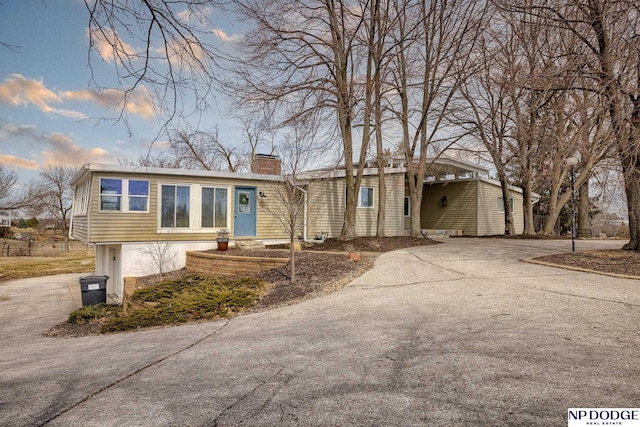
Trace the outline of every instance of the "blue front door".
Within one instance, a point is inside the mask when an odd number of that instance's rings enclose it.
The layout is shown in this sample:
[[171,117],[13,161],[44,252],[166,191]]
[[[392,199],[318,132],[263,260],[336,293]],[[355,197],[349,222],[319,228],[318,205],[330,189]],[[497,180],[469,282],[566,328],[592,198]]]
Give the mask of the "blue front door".
[[254,237],[256,236],[256,187],[235,187],[234,230],[234,236],[237,237],[249,236]]

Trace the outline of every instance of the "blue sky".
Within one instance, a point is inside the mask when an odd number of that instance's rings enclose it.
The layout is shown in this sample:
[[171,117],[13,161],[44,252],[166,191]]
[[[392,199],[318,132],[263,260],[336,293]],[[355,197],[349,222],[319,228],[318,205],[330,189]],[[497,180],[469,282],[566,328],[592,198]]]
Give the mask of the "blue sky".
[[[118,88],[114,65],[95,56],[92,61],[96,81],[92,81],[88,61],[88,14],[82,0],[31,1],[19,0],[0,0],[0,42],[14,47],[0,46],[0,164],[17,172],[21,183],[36,177],[40,166],[52,163],[79,165],[87,163],[117,163],[118,158],[133,158],[147,152],[150,142],[157,138],[164,122],[162,113],[157,112],[151,93],[143,90],[137,92],[128,108],[129,126],[109,120],[95,120],[101,118],[117,119],[121,109],[113,105],[119,98],[118,91],[96,90],[96,82],[100,87]],[[241,142],[241,128],[239,123],[226,117],[224,103],[219,101],[217,109],[199,121],[199,126],[209,129],[218,124],[221,137],[232,143]],[[219,41],[230,43],[242,35],[234,33],[234,26],[224,18],[215,33]],[[155,145],[161,148],[164,136]]]

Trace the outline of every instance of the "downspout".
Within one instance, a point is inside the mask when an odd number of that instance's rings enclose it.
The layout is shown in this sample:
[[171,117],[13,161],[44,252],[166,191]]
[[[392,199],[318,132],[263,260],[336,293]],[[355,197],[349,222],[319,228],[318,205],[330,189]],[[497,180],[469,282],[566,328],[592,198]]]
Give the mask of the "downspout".
[[73,201],[71,209],[71,215],[69,221],[68,238],[72,240],[72,235],[73,223],[75,207],[76,196],[77,186],[74,186],[74,192]]

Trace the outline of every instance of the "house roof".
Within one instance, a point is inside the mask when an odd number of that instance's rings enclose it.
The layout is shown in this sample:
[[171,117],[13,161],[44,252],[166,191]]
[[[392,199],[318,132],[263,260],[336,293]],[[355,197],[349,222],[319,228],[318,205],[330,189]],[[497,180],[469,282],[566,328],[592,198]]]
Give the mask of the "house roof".
[[[471,175],[477,176],[482,175],[488,176],[490,169],[479,165],[443,156],[426,159],[427,169],[425,177],[433,176],[437,178],[449,175],[454,175],[460,177]],[[331,168],[314,170],[300,174],[298,177],[302,179],[325,178],[338,178],[346,176],[346,172],[344,167]],[[405,158],[391,157],[384,169],[386,174],[406,173]],[[366,162],[363,172],[364,176],[371,175],[377,175],[376,160],[371,160]],[[357,167],[356,163],[353,168]]]
[[105,172],[121,174],[142,174],[153,175],[176,176],[210,177],[215,178],[223,178],[237,180],[281,181],[282,177],[278,175],[268,175],[249,173],[241,173],[185,169],[178,169],[124,165],[102,164],[84,164],[71,181],[71,185],[76,185],[85,180],[87,176],[94,172]]

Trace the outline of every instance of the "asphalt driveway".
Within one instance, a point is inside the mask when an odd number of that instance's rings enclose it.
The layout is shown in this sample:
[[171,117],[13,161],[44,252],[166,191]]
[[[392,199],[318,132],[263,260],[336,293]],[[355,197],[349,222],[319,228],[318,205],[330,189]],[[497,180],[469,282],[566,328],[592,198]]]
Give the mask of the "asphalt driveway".
[[[222,321],[115,335],[67,339],[45,338],[41,331],[64,319],[79,302],[75,294],[78,274],[0,283],[0,425],[174,425],[207,426],[316,425],[545,426],[566,425],[567,407],[638,407],[640,392],[640,282],[523,263],[517,259],[569,250],[570,241],[450,239],[440,245],[396,251],[381,256],[372,270],[335,293],[290,306]],[[578,241],[578,249],[621,246],[621,242]]]

